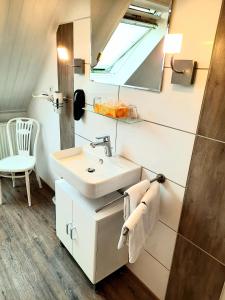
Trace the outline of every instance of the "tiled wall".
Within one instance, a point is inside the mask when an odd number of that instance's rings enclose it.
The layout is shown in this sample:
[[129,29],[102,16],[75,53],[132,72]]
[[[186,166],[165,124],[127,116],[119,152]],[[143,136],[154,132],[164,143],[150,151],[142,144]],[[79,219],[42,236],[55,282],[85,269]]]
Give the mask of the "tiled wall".
[[100,96],[106,99],[122,100],[137,106],[140,116],[146,121],[133,125],[128,125],[86,112],[84,119],[75,123],[75,145],[81,145],[93,140],[97,136],[106,134],[110,135],[115,152],[143,166],[142,178],[151,178],[157,173],[164,173],[168,180],[161,188],[162,195],[160,219],[152,235],[149,239],[143,252],[137,262],[129,267],[160,299],[164,299],[168,281],[177,233],[185,188],[202,101],[206,82],[221,3],[221,0],[185,0],[175,0],[173,9],[170,32],[184,33],[182,53],[177,56],[186,59],[194,59],[198,61],[198,70],[195,84],[189,88],[170,84],[171,74],[168,57],[165,64],[162,92],[158,94],[146,91],[137,90],[130,88],[95,83],[89,81],[90,60],[90,19],[87,15],[74,21],[74,46],[75,56],[86,59],[86,76],[75,75],[74,85],[75,89],[80,88],[85,90],[88,105],[93,105],[93,97]]
[[[211,64],[200,117],[198,127],[189,173],[187,187],[184,198],[184,202],[180,221],[178,238],[176,244],[167,293],[166,300],[186,300],[213,299],[218,300],[224,297],[223,287],[225,280],[225,195],[224,191],[225,183],[225,117],[225,88],[224,84],[225,80],[225,59],[224,55],[225,49],[225,0],[223,0],[212,57]],[[198,281],[196,285],[196,277]]]

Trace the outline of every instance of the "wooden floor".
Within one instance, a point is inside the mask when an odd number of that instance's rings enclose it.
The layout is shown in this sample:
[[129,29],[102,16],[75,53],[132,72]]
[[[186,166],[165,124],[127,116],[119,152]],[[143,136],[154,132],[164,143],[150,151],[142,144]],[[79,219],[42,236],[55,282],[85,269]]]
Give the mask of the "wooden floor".
[[31,190],[32,198],[32,207],[28,208],[27,204],[26,191],[23,180],[18,180],[16,188],[12,188],[11,180],[3,179],[2,183],[4,204],[0,208],[0,299],[14,300],[31,300],[35,299],[46,300],[58,299],[89,300],[151,300],[156,299],[125,267],[116,272],[98,284],[95,290],[76,263],[64,248],[60,244],[55,233],[55,210],[52,200],[53,193],[46,185],[40,190],[32,177],[32,186]]

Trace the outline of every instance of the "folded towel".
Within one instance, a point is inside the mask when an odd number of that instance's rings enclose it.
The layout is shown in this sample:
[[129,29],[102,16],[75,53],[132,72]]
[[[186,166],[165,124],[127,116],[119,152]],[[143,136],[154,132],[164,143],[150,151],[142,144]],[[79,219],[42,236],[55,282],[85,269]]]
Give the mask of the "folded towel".
[[150,183],[148,180],[144,180],[134,185],[124,192],[128,194],[128,196],[124,198],[124,220],[127,220],[128,218],[131,214],[136,208],[140,202],[143,196],[149,188],[150,187]]
[[141,203],[145,203],[148,209],[148,218],[145,219],[146,225],[146,226],[148,229],[148,235],[150,235],[155,225],[159,218],[160,202],[160,184],[157,182],[153,182],[155,183],[152,183],[150,188],[141,199]]
[[[118,249],[121,249],[124,245],[128,244],[129,256],[129,262],[131,263],[135,262],[142,248],[143,240],[145,240],[144,236],[144,232],[145,232],[143,219],[145,214],[147,213],[147,207],[144,203],[140,203],[138,206],[124,224],[122,228],[120,239],[118,245]],[[124,231],[126,228],[129,230],[127,234],[125,235],[124,236]]]
[[[141,202],[125,222],[122,228],[121,234],[118,245],[118,249],[121,249],[124,245],[128,244],[129,256],[129,262],[134,263],[138,257],[141,251],[144,247],[146,240],[153,230],[155,224],[158,220],[159,212],[160,200],[160,196],[159,183],[156,182],[151,185],[150,189],[146,192],[141,201]],[[125,235],[123,234],[126,228],[130,231]]]

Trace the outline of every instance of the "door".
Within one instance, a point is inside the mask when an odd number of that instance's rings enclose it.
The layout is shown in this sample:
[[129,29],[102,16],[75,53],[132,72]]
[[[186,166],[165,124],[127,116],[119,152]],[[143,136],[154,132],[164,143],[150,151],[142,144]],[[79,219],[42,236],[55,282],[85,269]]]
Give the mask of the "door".
[[72,254],[72,240],[70,234],[72,226],[72,221],[73,203],[72,199],[70,196],[68,189],[68,185],[64,180],[60,179],[61,180],[57,180],[55,185],[56,187],[56,233],[58,237],[70,253]]
[[80,266],[92,283],[95,283],[94,279],[95,269],[95,257],[96,253],[95,240],[95,235],[96,223],[93,217],[87,209],[81,205],[82,199],[80,199],[81,195],[77,194],[77,198],[74,202],[73,209],[73,225],[72,232],[71,236],[73,241],[73,256],[74,258]]

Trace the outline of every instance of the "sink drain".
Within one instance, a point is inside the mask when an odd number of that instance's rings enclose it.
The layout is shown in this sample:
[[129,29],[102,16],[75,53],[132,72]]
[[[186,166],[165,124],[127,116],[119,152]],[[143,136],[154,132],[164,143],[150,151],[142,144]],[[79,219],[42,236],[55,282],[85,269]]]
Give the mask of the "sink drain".
[[95,169],[93,168],[89,168],[86,170],[90,173],[94,173],[95,171]]

